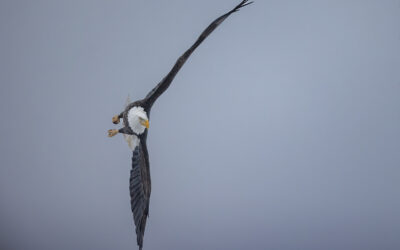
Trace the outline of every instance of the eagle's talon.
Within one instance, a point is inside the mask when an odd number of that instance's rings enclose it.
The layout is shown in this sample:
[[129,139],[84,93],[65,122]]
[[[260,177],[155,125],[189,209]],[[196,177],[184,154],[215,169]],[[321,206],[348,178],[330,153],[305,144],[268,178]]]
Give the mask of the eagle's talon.
[[108,130],[108,137],[112,137],[116,135],[118,132],[119,131],[115,129],[112,129]]
[[114,124],[118,124],[120,121],[120,119],[118,115],[116,115],[112,117],[112,121]]

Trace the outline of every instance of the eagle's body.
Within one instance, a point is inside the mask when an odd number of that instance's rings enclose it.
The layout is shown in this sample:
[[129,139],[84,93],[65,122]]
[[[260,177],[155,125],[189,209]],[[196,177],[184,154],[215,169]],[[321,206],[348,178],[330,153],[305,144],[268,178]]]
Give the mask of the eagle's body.
[[118,130],[109,130],[109,137],[113,136],[119,133],[123,134],[133,152],[132,161],[132,168],[130,178],[130,183],[131,207],[136,228],[137,243],[142,250],[144,233],[149,210],[149,203],[151,188],[149,161],[146,143],[147,133],[149,127],[150,111],[154,103],[157,99],[169,86],[180,69],[192,53],[211,32],[217,27],[231,14],[237,11],[241,8],[251,3],[246,0],[244,0],[232,10],[213,21],[203,32],[196,41],[177,61],[169,73],[162,80],[159,84],[151,90],[145,98],[128,104],[123,112],[113,117],[113,123],[117,125],[122,118],[124,127]]

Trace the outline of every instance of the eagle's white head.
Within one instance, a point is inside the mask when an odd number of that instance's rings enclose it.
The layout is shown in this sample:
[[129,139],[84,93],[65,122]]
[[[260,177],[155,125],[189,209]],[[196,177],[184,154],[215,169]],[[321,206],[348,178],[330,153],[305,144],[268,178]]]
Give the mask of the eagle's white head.
[[128,113],[127,118],[129,127],[133,130],[132,131],[139,135],[143,133],[147,127],[148,129],[149,127],[149,122],[147,114],[143,107],[137,106],[132,108],[128,111]]

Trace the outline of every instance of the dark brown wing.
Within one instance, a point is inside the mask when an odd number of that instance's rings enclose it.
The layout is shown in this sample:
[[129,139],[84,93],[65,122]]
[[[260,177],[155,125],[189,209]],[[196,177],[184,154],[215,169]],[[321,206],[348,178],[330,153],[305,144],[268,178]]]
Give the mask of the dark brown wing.
[[145,139],[143,139],[138,145],[133,152],[132,161],[132,168],[130,176],[130,185],[131,207],[134,219],[135,227],[136,225],[137,244],[139,245],[139,249],[142,249],[143,244],[143,240],[147,218],[149,213],[149,202],[151,190],[151,185],[149,164],[148,155]]
[[156,100],[169,86],[180,69],[192,53],[212,31],[218,27],[229,15],[237,11],[241,8],[252,3],[247,0],[243,0],[240,4],[238,4],[235,8],[213,21],[201,34],[194,44],[181,56],[180,56],[171,70],[156,87],[151,90],[146,97],[145,100],[147,102],[149,109],[153,105]]

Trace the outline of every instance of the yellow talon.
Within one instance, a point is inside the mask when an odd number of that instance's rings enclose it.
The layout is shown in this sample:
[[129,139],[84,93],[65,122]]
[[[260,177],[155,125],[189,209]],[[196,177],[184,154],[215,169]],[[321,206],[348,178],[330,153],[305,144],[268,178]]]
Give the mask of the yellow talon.
[[118,115],[116,115],[112,117],[112,121],[114,124],[118,124],[120,121],[120,119]]
[[108,137],[112,137],[116,135],[117,133],[118,135],[118,130],[114,129],[110,129],[109,131],[108,129]]

